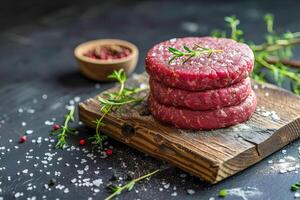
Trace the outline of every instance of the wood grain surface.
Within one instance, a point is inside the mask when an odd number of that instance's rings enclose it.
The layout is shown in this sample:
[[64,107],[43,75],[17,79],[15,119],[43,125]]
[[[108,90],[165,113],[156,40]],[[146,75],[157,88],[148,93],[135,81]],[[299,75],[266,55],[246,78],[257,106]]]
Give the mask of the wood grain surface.
[[[134,107],[130,106],[125,106],[118,110],[110,113],[105,119],[106,126],[103,127],[103,132],[113,138],[141,151],[149,154],[157,158],[165,160],[186,171],[211,183],[216,183],[256,163],[296,139],[300,137],[300,98],[292,93],[269,84],[260,85],[253,82],[252,84],[255,92],[258,98],[258,105],[257,110],[249,121],[232,127],[209,131],[190,131],[177,129],[169,125],[163,124],[153,119],[148,110],[146,100],[139,105]],[[97,96],[79,104],[79,114],[82,121],[89,126],[95,128],[95,124],[93,121],[101,116],[100,107]],[[146,74],[142,74],[131,78],[128,82],[128,86],[143,86],[148,85],[148,78]],[[147,91],[140,94],[142,96],[147,96]],[[117,86],[111,89],[116,90]]]

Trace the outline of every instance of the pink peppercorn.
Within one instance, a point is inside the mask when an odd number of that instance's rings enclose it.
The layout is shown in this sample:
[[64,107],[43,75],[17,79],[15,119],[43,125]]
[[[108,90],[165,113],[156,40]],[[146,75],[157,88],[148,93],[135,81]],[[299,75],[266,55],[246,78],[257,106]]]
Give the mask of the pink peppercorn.
[[54,131],[60,129],[60,125],[56,124],[55,123],[52,127],[52,128]]
[[27,137],[25,136],[21,136],[19,142],[22,143],[23,143],[27,141]]
[[79,142],[80,145],[82,146],[86,145],[86,140],[85,139],[81,139]]
[[106,151],[106,155],[110,156],[110,155],[114,154],[113,153],[112,149],[107,149]]

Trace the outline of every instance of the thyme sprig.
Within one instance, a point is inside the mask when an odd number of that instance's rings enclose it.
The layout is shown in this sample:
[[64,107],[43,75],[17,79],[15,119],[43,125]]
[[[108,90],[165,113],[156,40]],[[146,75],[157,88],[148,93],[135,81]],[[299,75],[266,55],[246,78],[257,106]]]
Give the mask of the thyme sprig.
[[104,119],[107,114],[113,109],[117,109],[124,105],[130,104],[132,103],[137,104],[141,102],[144,98],[136,98],[135,95],[145,89],[139,88],[129,88],[125,87],[125,85],[127,78],[125,73],[123,69],[118,70],[120,71],[115,71],[110,75],[107,77],[118,81],[120,85],[119,90],[116,92],[107,92],[103,93],[103,97],[99,96],[98,98],[101,108],[102,116],[98,119],[93,122],[96,123],[96,131],[95,135],[89,138],[89,139],[93,141],[94,144],[100,146],[101,149],[103,141],[107,139],[107,136],[101,134],[101,129],[104,125],[105,127]]
[[160,171],[159,169],[152,172],[135,179],[132,180],[126,184],[122,186],[111,186],[109,189],[112,194],[106,198],[104,199],[106,200],[110,200],[121,194],[124,190],[130,191],[134,188],[135,184],[142,180],[154,175],[155,174],[159,172]]
[[190,60],[191,58],[196,57],[197,57],[204,54],[208,54],[208,57],[210,57],[212,53],[223,52],[223,50],[218,50],[206,48],[196,44],[194,48],[190,49],[190,48],[184,45],[183,48],[183,49],[187,51],[185,52],[175,48],[171,47],[168,48],[169,51],[172,55],[168,63],[171,64],[174,60],[179,58],[182,57],[186,57],[183,62],[183,64]]
[[73,134],[74,135],[76,134],[75,129],[71,128],[68,127],[70,121],[74,121],[74,117],[75,107],[70,105],[69,112],[65,117],[64,125],[60,126],[60,128],[56,130],[54,130],[49,134],[54,135],[58,136],[57,137],[57,142],[55,146],[56,148],[60,148],[63,149],[67,144],[66,138],[67,138],[69,134]]
[[300,182],[296,182],[295,184],[291,185],[290,190],[291,188],[291,191],[295,192],[300,189]]
[[[283,61],[291,58],[293,54],[292,51],[294,46],[300,44],[300,32],[288,32],[281,34],[276,33],[274,29],[274,16],[271,14],[267,14],[263,17],[266,24],[267,33],[265,36],[266,41],[261,44],[255,44],[251,42],[248,42],[250,47],[253,51],[255,56],[255,63],[253,72],[251,76],[259,82],[266,82],[264,74],[265,70],[269,71],[273,76],[274,80],[278,86],[282,86],[284,80],[289,79],[291,83],[291,88],[294,93],[300,94],[300,70],[293,70],[286,64]],[[229,16],[224,18],[231,30],[229,37],[239,42],[244,42],[243,34],[242,30],[238,28],[240,21],[234,16]],[[226,31],[219,30],[215,30],[212,32],[212,36],[219,37],[227,37]],[[269,63],[270,58],[277,58],[275,63]]]

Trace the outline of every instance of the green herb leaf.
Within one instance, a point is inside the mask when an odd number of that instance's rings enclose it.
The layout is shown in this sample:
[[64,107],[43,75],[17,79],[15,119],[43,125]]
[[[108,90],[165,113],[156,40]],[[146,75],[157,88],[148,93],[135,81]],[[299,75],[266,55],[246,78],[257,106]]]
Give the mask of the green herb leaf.
[[76,134],[75,129],[71,128],[68,127],[70,121],[74,121],[74,117],[75,107],[71,107],[68,114],[65,116],[65,120],[64,125],[63,125],[57,130],[53,130],[55,131],[50,132],[50,135],[56,135],[57,137],[57,142],[55,146],[56,148],[60,148],[63,149],[67,144],[66,138],[67,138],[69,134],[73,134],[72,135]]
[[118,187],[120,186],[113,186],[112,190],[110,186],[110,190],[112,194],[106,198],[104,199],[106,200],[110,200],[121,194],[124,190],[130,191],[134,188],[135,184],[142,180],[152,176],[160,171],[161,170],[156,170],[152,172],[135,179],[122,186]]
[[104,91],[103,96],[99,96],[98,98],[101,108],[102,115],[99,119],[95,120],[96,126],[96,132],[94,136],[88,139],[93,140],[93,144],[100,146],[101,149],[103,147],[102,142],[108,138],[104,135],[102,135],[100,129],[106,125],[103,121],[105,117],[113,108],[117,108],[117,109],[124,105],[131,104],[135,104],[139,103],[144,99],[142,98],[136,98],[135,95],[144,90],[146,89],[138,88],[127,88],[125,87],[125,83],[127,79],[126,74],[123,69],[118,70],[120,71],[115,71],[110,75],[107,77],[118,81],[120,85],[119,91],[115,92],[105,92]]
[[[291,58],[293,54],[292,49],[293,51],[294,46],[300,44],[300,32],[288,32],[281,34],[277,34],[274,30],[274,16],[271,14],[267,14],[263,17],[267,27],[267,33],[265,36],[266,41],[261,44],[255,44],[252,42],[248,42],[249,46],[253,50],[255,57],[255,61],[253,73],[250,76],[260,83],[266,82],[265,78],[263,74],[268,71],[272,74],[275,81],[277,85],[282,86],[284,81],[288,79],[291,83],[291,88],[294,93],[299,94],[300,76],[300,71],[291,70],[290,68],[281,62],[281,60],[287,59]],[[241,42],[244,41],[243,35],[243,31],[237,27],[241,22],[234,16],[224,17],[227,24],[230,29],[230,35],[231,39]],[[227,35],[226,31],[216,30],[212,32],[212,36],[223,37]],[[278,58],[278,63],[269,63],[268,58],[272,57]]]
[[296,182],[296,183],[292,185],[290,189],[291,189],[291,191],[295,192],[300,189],[300,182]]
[[171,47],[168,48],[169,51],[172,55],[172,57],[170,58],[168,63],[170,64],[176,59],[183,57],[185,57],[185,58],[182,63],[183,64],[184,64],[190,60],[191,58],[200,56],[204,54],[208,54],[208,57],[211,56],[212,53],[216,53],[223,52],[223,50],[217,50],[205,48],[200,46],[201,45],[195,44],[195,47],[191,49],[188,47],[184,45],[183,48],[186,52],[181,51],[178,49]]
[[219,191],[219,196],[224,198],[225,197],[229,194],[228,193],[226,189],[223,189]]

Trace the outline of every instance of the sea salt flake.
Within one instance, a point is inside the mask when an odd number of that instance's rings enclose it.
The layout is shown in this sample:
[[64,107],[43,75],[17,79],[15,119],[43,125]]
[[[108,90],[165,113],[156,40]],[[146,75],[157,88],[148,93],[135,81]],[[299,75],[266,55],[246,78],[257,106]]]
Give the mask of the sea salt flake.
[[298,192],[297,191],[294,195],[295,198],[299,198],[300,197],[300,193]]
[[78,180],[75,178],[71,180],[71,183],[74,183]]
[[42,99],[46,100],[48,98],[47,94],[43,94],[42,97]]
[[33,130],[26,130],[26,134],[29,135],[33,133]]
[[173,196],[177,196],[177,192],[174,192],[170,195]]
[[191,195],[195,194],[195,191],[192,189],[188,189],[187,192],[190,196]]
[[103,183],[102,179],[97,179],[92,182],[94,185],[98,187],[102,184],[103,184]]

